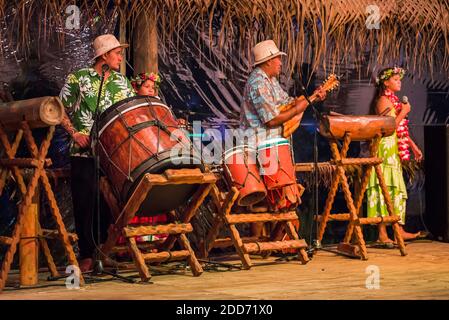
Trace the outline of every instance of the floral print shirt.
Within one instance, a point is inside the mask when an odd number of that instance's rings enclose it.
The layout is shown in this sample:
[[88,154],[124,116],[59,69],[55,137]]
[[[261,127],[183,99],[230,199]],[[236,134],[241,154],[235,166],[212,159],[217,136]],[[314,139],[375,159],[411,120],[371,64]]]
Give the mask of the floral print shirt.
[[260,68],[255,68],[248,78],[244,91],[243,103],[241,109],[241,123],[244,128],[252,128],[257,130],[261,128],[268,129],[266,136],[267,139],[281,137],[282,131],[282,126],[270,129],[265,126],[265,124],[280,114],[279,108],[281,105],[288,104],[292,99],[281,87],[278,81],[275,77],[269,78],[265,72]]
[[[66,109],[67,114],[71,118],[74,128],[78,131],[89,135],[94,122],[95,113],[97,105],[98,93],[101,80],[101,76],[97,73],[95,69],[91,67],[82,69],[70,74],[67,78],[66,82],[60,93],[60,98]],[[118,72],[111,70],[109,77],[104,81],[99,106],[101,112],[105,110],[114,104],[126,98],[134,96],[135,93],[128,79]]]

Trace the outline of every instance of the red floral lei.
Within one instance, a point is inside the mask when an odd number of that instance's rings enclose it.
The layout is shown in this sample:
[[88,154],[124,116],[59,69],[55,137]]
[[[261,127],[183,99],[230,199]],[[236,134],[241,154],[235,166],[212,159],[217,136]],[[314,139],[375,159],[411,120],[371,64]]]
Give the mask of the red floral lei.
[[[404,118],[399,124],[396,130],[397,135],[398,139],[398,148],[399,154],[401,161],[406,161],[410,160],[409,141],[409,129],[408,125],[409,121],[408,119]],[[395,110],[397,116],[401,111],[402,105],[399,99],[393,92],[389,90],[385,90],[384,95],[393,103]]]

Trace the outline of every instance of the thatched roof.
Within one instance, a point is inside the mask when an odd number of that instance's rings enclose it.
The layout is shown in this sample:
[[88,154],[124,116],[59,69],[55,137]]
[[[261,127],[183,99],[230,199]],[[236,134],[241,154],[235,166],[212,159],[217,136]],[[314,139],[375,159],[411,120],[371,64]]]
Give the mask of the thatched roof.
[[[288,55],[288,70],[292,70],[296,63],[306,61],[311,62],[315,68],[322,66],[328,70],[355,63],[357,68],[367,58],[370,64],[400,64],[417,74],[427,73],[431,74],[438,70],[449,75],[449,0],[405,0],[399,1],[379,0],[374,3],[379,6],[380,20],[380,29],[367,29],[366,24],[369,13],[366,8],[372,4],[373,0],[269,0],[136,0],[130,1],[120,0],[110,1],[98,0],[79,0],[83,20],[97,16],[109,17],[115,14],[133,25],[140,13],[156,9],[160,30],[161,41],[172,40],[182,36],[192,25],[200,26],[214,47],[227,52],[232,51],[246,58],[250,57],[250,49],[257,41],[272,37]],[[26,52],[30,31],[30,21],[38,21],[39,32],[44,39],[64,26],[66,15],[65,8],[75,2],[67,0],[0,0],[0,18],[8,17],[7,38],[13,40],[19,51]],[[65,33],[58,33],[61,42]]]

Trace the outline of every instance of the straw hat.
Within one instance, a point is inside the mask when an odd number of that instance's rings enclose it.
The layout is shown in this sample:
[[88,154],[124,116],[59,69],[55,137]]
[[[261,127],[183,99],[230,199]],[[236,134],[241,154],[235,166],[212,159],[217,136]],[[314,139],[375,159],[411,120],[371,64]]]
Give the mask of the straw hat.
[[128,44],[120,44],[120,43],[114,35],[110,34],[106,34],[99,36],[95,39],[93,43],[93,47],[95,52],[95,56],[93,60],[106,53],[110,51],[119,47],[125,48],[129,46]]
[[252,50],[253,56],[254,56],[254,60],[253,67],[259,64],[269,60],[280,55],[286,55],[286,53],[280,51],[276,45],[273,40],[266,40],[256,44]]

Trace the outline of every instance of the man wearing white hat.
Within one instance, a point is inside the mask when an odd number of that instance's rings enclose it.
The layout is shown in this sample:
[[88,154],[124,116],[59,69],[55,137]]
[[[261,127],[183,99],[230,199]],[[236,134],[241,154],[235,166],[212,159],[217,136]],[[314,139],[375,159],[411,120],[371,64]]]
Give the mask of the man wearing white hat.
[[[308,104],[305,99],[298,101],[294,107],[280,113],[278,108],[282,105],[290,103],[294,98],[290,97],[281,87],[277,79],[281,72],[282,63],[281,56],[287,55],[280,51],[273,40],[266,40],[255,45],[252,51],[254,57],[253,70],[248,79],[244,91],[244,97],[241,112],[241,122],[243,126],[257,130],[261,128],[267,129],[266,136],[274,138],[282,136],[282,124],[297,115],[302,113],[307,108]],[[317,90],[318,96],[321,101],[325,98],[325,92],[321,90]]]
[[123,49],[129,46],[126,44],[121,44],[114,35],[106,34],[98,37],[94,40],[93,44],[95,55],[93,59],[94,63],[92,67],[84,68],[72,73],[68,76],[65,84],[60,93],[60,97],[65,107],[68,114],[72,119],[72,123],[67,117],[64,120],[63,125],[72,137],[75,144],[74,148],[87,148],[89,144],[89,134],[92,127],[97,106],[98,91],[101,80],[102,69],[106,66],[104,74],[104,82],[99,105],[99,112],[103,111],[115,103],[128,97],[134,96],[134,91],[128,79],[117,71],[120,67],[123,57]]
[[[95,198],[96,192],[95,187],[96,181],[95,164],[89,150],[90,140],[90,132],[97,112],[101,112],[123,99],[134,96],[134,91],[128,79],[118,71],[123,58],[123,49],[129,46],[121,43],[111,34],[106,34],[97,37],[93,42],[94,54],[92,67],[84,68],[72,73],[68,76],[65,84],[60,93],[60,98],[66,109],[67,114],[63,120],[62,125],[71,136],[73,141],[71,151],[71,184],[75,224],[78,237],[80,267],[83,272],[91,269],[95,247],[93,240],[93,234],[92,221],[96,220],[97,215],[94,211],[97,206]],[[104,81],[99,102],[99,110],[97,110],[97,103],[102,75],[104,73]],[[102,218],[101,223],[102,230],[107,228],[107,220]]]
[[[256,44],[252,51],[254,57],[253,70],[248,79],[244,89],[243,103],[241,109],[241,124],[246,129],[251,129],[255,130],[256,143],[258,147],[282,139],[282,127],[283,123],[304,112],[308,104],[305,99],[296,102],[295,106],[285,111],[280,112],[278,107],[290,103],[294,98],[290,97],[281,87],[277,78],[280,74],[282,65],[281,56],[287,55],[280,51],[273,40],[267,40]],[[269,190],[265,203],[270,211],[290,209],[294,205],[300,202],[300,193],[293,176],[292,184]],[[252,224],[252,232],[254,236],[260,235],[262,224]],[[325,92],[317,89],[316,93],[321,101],[325,96]],[[284,170],[277,162],[273,173]],[[260,174],[268,174],[263,169]],[[292,161],[292,159],[288,159],[285,161]]]

